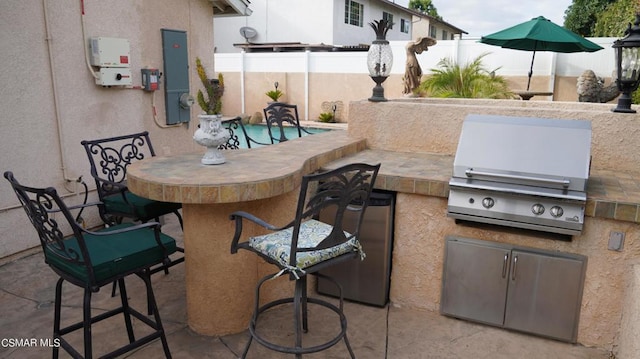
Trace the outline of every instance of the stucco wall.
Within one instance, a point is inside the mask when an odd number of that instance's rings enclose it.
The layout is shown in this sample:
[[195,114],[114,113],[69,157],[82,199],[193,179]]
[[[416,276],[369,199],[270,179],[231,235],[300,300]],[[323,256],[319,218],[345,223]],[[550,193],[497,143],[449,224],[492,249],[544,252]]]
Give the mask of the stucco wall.
[[640,356],[640,340],[638,340],[638,333],[640,333],[640,300],[637,299],[640,298],[640,264],[636,263],[634,266],[633,264],[627,274],[629,278],[628,284],[626,287],[626,293],[622,316],[622,321],[620,339],[619,353],[618,354],[620,358],[632,358]]
[[[451,235],[512,244],[523,246],[586,255],[588,259],[579,326],[578,342],[587,346],[594,346],[612,350],[618,343],[619,336],[624,335],[629,341],[637,332],[633,320],[637,315],[633,308],[634,296],[626,293],[637,289],[630,284],[632,263],[640,257],[640,226],[636,224],[589,218],[586,222],[583,234],[576,236],[569,242],[546,239],[523,233],[516,234],[511,231],[502,231],[494,229],[482,229],[456,224],[454,220],[446,217],[447,199],[399,193],[397,197],[390,298],[393,305],[439,311],[445,236]],[[613,230],[626,232],[625,249],[621,252],[607,251],[609,232]],[[625,318],[626,325],[622,326],[623,310],[629,318]]]
[[352,102],[350,108],[349,133],[367,138],[367,143],[370,148],[404,152],[411,151],[437,153],[455,155],[462,122],[467,114],[483,114],[551,118],[591,120],[592,126],[592,155],[591,168],[595,169],[640,172],[640,122],[640,114],[624,114],[611,112],[612,105],[563,102],[503,100],[433,99],[418,99],[414,100],[399,100],[376,104],[368,101]]
[[[349,102],[362,100],[370,97],[375,84],[367,74],[338,73],[310,73],[308,79],[308,98],[305,94],[305,74],[298,72],[244,72],[244,92],[241,86],[241,72],[222,72],[225,77],[226,94],[223,100],[223,114],[230,116],[236,116],[242,113],[251,114],[264,108],[270,100],[264,93],[275,88],[272,86],[275,81],[279,81],[279,88],[286,94],[281,100],[298,106],[301,119],[316,120],[321,112],[321,104],[325,101],[342,101],[345,106],[344,116],[339,122],[349,122]],[[578,102],[576,85],[577,77],[563,77],[555,76],[553,96],[535,96],[528,102]],[[405,100],[410,98],[402,94],[404,86],[402,75],[392,75],[383,84],[385,91],[385,97],[389,100]],[[510,89],[514,90],[527,88],[527,76],[512,76],[506,78]],[[535,76],[531,82],[531,89],[547,89],[551,80],[549,76]],[[606,105],[606,111],[614,107],[617,99]],[[244,96],[244,112],[241,104]],[[611,79],[606,79],[608,84]]]
[[[0,135],[1,171],[11,170],[21,182],[35,186],[54,186],[72,202],[83,200],[75,193],[80,187],[65,180],[82,177],[93,188],[88,161],[79,141],[148,130],[158,155],[201,150],[191,139],[196,126],[161,127],[154,121],[152,103],[156,107],[158,124],[165,124],[163,86],[156,93],[148,93],[138,89],[104,88],[96,85],[85,62],[80,0],[54,0],[32,1],[7,0],[0,2],[0,19],[3,50],[0,55],[1,106],[3,110]],[[130,61],[134,87],[141,85],[140,69],[146,66],[163,68],[160,28],[187,30],[190,64],[198,55],[213,73],[213,59],[212,6],[209,0],[140,0],[133,2],[104,0],[83,2],[86,37],[97,36],[127,38],[131,45]],[[13,192],[5,181],[0,187],[0,257],[38,245],[37,239]],[[198,88],[195,71],[190,71],[191,94]],[[45,9],[48,16],[49,42],[45,25]],[[47,43],[51,44],[51,62]],[[88,219],[96,218],[85,212]],[[198,113],[192,109],[193,118]],[[54,94],[58,101],[55,106]]]
[[[584,345],[604,348],[615,352],[619,346],[627,348],[632,357],[638,353],[632,338],[637,337],[637,285],[637,264],[640,257],[640,224],[587,217],[583,232],[569,242],[554,240],[532,233],[459,225],[446,216],[448,199],[399,193],[397,197],[390,299],[394,305],[439,311],[445,236],[452,235],[585,255],[588,259],[579,326],[578,342]],[[349,133],[355,136],[366,137],[368,148],[402,152],[424,152],[455,155],[462,121],[466,115],[472,113],[591,120],[593,128],[592,151],[592,169],[604,169],[640,175],[640,115],[615,114],[610,111],[610,105],[573,103],[476,100],[446,100],[423,99],[373,103],[366,101],[351,102],[350,106]],[[610,231],[623,231],[627,237],[622,252],[607,250]]]

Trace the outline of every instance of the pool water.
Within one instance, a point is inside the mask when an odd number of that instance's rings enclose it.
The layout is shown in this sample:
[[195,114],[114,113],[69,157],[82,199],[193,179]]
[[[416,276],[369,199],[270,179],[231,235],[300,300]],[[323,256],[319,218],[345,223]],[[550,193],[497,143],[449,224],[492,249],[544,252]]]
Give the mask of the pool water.
[[[249,137],[257,141],[263,143],[270,143],[269,133],[266,125],[254,124],[243,125]],[[296,138],[298,137],[297,130],[295,127],[284,127],[285,136],[290,139]],[[241,129],[239,127],[236,131],[239,138],[241,148],[248,148],[247,144]],[[329,129],[325,129],[309,127],[304,127],[304,129],[312,134],[330,131]],[[252,142],[251,148],[261,147],[263,146]],[[308,133],[302,132],[302,137],[309,135]]]

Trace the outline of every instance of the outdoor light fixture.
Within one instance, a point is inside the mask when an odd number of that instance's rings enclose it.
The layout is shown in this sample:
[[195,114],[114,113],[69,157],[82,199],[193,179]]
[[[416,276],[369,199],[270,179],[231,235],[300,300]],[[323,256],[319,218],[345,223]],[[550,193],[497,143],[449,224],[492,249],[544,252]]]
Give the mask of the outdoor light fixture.
[[628,28],[625,32],[626,37],[616,40],[612,46],[615,51],[616,60],[617,78],[616,80],[617,88],[623,93],[618,100],[617,107],[612,110],[613,112],[632,113],[637,113],[631,107],[632,100],[631,93],[638,89],[640,82],[640,14],[636,14],[636,19],[634,25],[629,24]]
[[376,39],[369,47],[367,58],[367,65],[370,76],[376,84],[373,90],[372,97],[368,100],[375,102],[387,101],[384,97],[384,89],[381,85],[387,78],[390,74],[393,61],[393,57],[392,50],[386,38],[386,34],[393,24],[385,19],[378,20],[380,21],[375,20],[369,24],[376,33]]

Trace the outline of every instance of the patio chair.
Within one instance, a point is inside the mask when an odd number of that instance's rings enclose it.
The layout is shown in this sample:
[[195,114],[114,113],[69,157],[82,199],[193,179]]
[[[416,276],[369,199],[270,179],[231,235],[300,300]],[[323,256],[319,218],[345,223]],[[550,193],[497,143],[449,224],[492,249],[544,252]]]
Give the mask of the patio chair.
[[238,115],[237,117],[230,119],[222,121],[222,125],[230,132],[230,138],[226,143],[219,146],[218,149],[223,150],[231,150],[240,149],[244,139],[244,144],[249,148],[255,147],[257,145],[258,147],[263,146],[269,145],[269,143],[264,143],[257,140],[251,137],[248,132],[246,128],[242,122],[242,118]]
[[[84,341],[84,358],[92,358],[92,326],[96,323],[122,313],[128,337],[128,343],[101,357],[108,358],[119,356],[159,338],[162,344],[165,357],[171,358],[170,352],[150,281],[150,267],[159,263],[169,263],[168,256],[176,251],[176,244],[174,239],[160,232],[160,224],[151,222],[137,225],[131,223],[119,224],[96,231],[89,231],[78,225],[69,210],[96,204],[85,204],[73,207],[67,207],[54,188],[33,188],[21,185],[10,172],[5,172],[4,176],[11,184],[22,206],[38,234],[46,262],[59,277],[55,292],[53,341],[60,344],[53,347],[53,358],[58,358],[60,346],[75,358],[83,358],[79,350],[75,349],[65,337],[69,334],[82,329]],[[61,328],[62,286],[64,280],[84,289],[82,320]],[[129,306],[127,292],[125,286],[125,278],[133,274],[141,278],[145,284],[148,302],[154,318],[149,318]],[[92,293],[98,292],[100,288],[113,282],[117,282],[120,288],[121,306],[92,316],[91,309]],[[151,328],[152,332],[136,339],[132,316]],[[69,231],[69,227],[73,235],[65,236],[64,231]],[[68,303],[64,306],[76,306]]]
[[[236,253],[240,249],[251,251],[277,267],[278,271],[259,280],[255,290],[255,307],[249,326],[250,337],[241,357],[245,358],[253,339],[263,346],[275,351],[292,354],[299,358],[304,354],[322,351],[344,340],[351,358],[355,358],[346,334],[347,321],[343,311],[342,287],[333,279],[317,272],[322,269],[347,260],[357,258],[364,259],[364,253],[358,241],[362,221],[380,165],[371,165],[359,163],[347,165],[331,171],[303,176],[297,205],[295,218],[283,227],[277,227],[241,210],[232,214],[230,219],[235,221],[236,230],[231,246],[231,254]],[[293,302],[295,342],[290,346],[285,346],[268,341],[256,328],[260,316],[267,309]],[[311,346],[302,346],[302,332],[308,332],[307,312],[309,303],[318,305],[336,313],[339,318],[341,331],[332,339],[322,344]],[[295,281],[295,289],[293,297],[275,300],[260,306],[260,289],[264,283],[285,273],[289,275],[289,279]],[[307,276],[311,274],[318,275],[336,285],[339,295],[339,307],[321,299],[308,297],[307,292]],[[272,233],[251,237],[243,242],[239,242],[242,233],[244,220],[268,230]],[[343,229],[343,217],[347,211],[357,213],[357,224],[354,231],[350,233]],[[330,225],[317,220],[320,210],[335,207],[334,225]],[[264,331],[268,329],[264,324],[259,327]]]
[[283,127],[287,125],[297,128],[297,137],[302,137],[303,133],[310,134],[308,131],[301,127],[298,114],[297,105],[288,104],[279,102],[273,102],[263,109],[265,119],[271,143],[272,144],[283,142],[289,139],[286,135]]
[[[124,218],[145,223],[152,220],[159,222],[159,217],[172,213],[176,215],[182,228],[183,222],[179,210],[183,206],[179,203],[156,201],[138,196],[130,192],[126,185],[127,167],[135,161],[156,156],[147,131],[144,132],[95,140],[85,140],[81,142],[87,154],[91,168],[90,172],[95,181],[98,194],[101,203],[98,206],[100,216],[104,222],[110,225],[121,223]],[[153,269],[152,274],[162,270],[168,273],[167,266],[160,266]],[[184,261],[184,256],[171,262],[171,266]],[[183,248],[178,247],[177,251],[184,252]]]

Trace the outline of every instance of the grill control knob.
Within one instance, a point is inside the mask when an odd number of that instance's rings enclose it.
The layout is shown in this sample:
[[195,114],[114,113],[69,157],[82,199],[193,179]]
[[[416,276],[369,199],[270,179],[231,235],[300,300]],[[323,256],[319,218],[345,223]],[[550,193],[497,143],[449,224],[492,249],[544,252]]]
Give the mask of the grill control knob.
[[484,207],[488,209],[493,207],[495,203],[494,199],[493,199],[489,197],[485,197],[482,201],[483,208]]
[[550,208],[550,214],[555,218],[561,217],[562,216],[564,212],[562,208],[559,206],[554,206]]
[[536,204],[534,204],[531,209],[533,214],[538,215],[540,215],[544,213],[545,209],[543,205],[538,203]]

